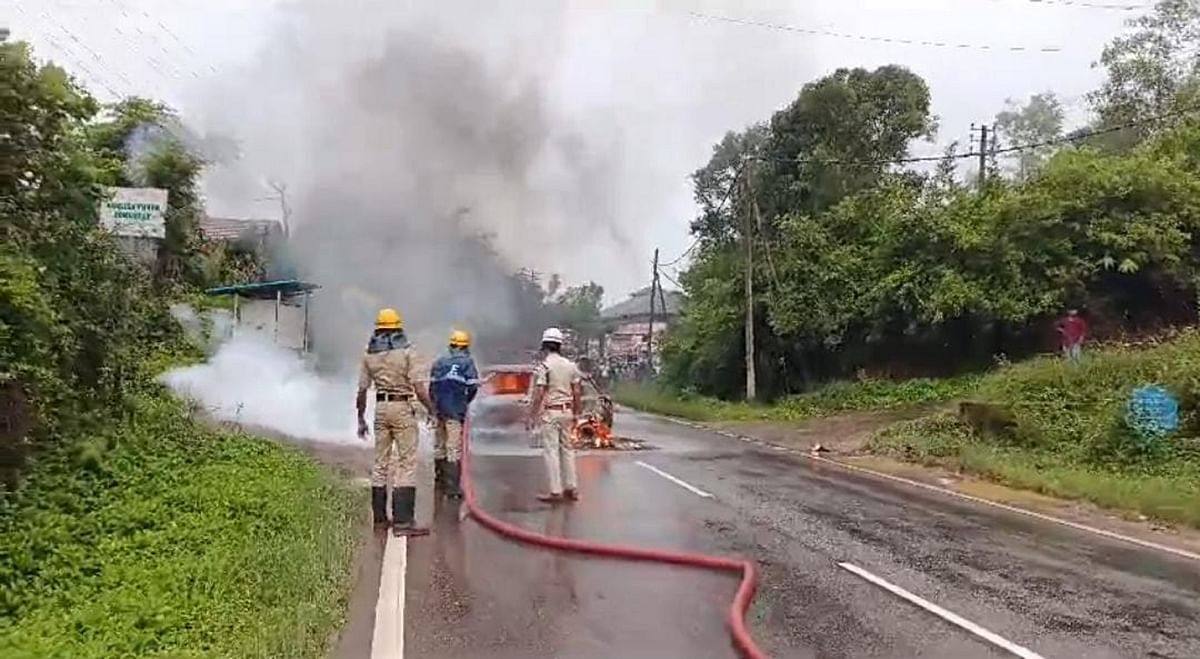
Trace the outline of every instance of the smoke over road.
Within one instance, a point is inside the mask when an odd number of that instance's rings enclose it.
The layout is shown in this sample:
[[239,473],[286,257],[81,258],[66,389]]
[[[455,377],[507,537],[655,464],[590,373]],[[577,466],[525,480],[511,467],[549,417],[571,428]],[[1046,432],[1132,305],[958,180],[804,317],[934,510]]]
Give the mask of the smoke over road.
[[[223,76],[189,111],[208,131],[233,135],[241,144],[242,159],[211,169],[205,188],[211,210],[245,217],[265,214],[263,205],[245,202],[269,193],[262,183],[268,178],[286,183],[292,210],[292,246],[301,275],[322,285],[312,316],[317,347],[336,364],[349,365],[362,347],[373,313],[382,305],[398,307],[421,345],[437,347],[453,324],[475,330],[517,327],[510,273],[526,267],[563,275],[570,282],[597,281],[624,292],[646,280],[651,243],[644,236],[648,221],[673,220],[681,232],[690,217],[664,218],[691,170],[702,163],[710,144],[736,122],[725,107],[697,117],[688,101],[739,88],[715,83],[737,67],[758,65],[781,55],[745,32],[713,38],[715,28],[655,16],[651,10],[584,2],[485,3],[466,0],[431,3],[297,1],[277,6],[272,30],[244,70]],[[696,155],[664,168],[659,152],[670,154],[684,141]]]

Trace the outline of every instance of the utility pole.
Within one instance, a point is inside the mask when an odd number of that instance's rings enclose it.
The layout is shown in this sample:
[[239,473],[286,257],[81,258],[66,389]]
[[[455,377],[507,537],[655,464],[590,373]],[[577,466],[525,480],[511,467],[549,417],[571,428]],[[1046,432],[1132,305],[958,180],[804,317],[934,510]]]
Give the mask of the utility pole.
[[653,371],[653,337],[656,312],[655,305],[655,299],[659,286],[658,266],[659,260],[659,249],[655,248],[652,269],[652,277],[650,291],[650,302],[649,323],[647,335],[647,352],[648,364],[651,374]]
[[986,124],[980,126],[979,159],[979,188],[982,193],[986,183],[987,169],[988,144],[989,128]]
[[268,179],[268,186],[272,188],[277,194],[277,199],[280,205],[281,221],[284,237],[290,238],[290,221],[292,210],[287,201],[287,184]]
[[[756,386],[754,314],[753,285],[753,231],[759,220],[758,215],[759,211],[752,184],[747,179],[743,185],[751,204],[746,210],[743,235],[746,251],[745,276],[745,301],[746,307],[745,330],[745,358],[746,378],[745,393],[747,401],[754,401],[757,395]],[[755,214],[752,222],[750,214]]]

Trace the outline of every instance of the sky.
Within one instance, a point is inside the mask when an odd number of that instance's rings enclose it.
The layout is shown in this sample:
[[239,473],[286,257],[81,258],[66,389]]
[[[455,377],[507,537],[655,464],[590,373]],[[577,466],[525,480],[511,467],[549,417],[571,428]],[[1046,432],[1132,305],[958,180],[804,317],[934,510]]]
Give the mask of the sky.
[[[561,273],[569,283],[594,280],[605,286],[609,303],[648,283],[653,250],[670,262],[692,244],[687,228],[695,212],[689,174],[703,165],[722,134],[764,119],[793,100],[803,85],[839,67],[902,64],[927,79],[941,128],[934,142],[912,145],[914,155],[934,155],[955,140],[967,140],[971,123],[990,122],[1007,100],[1053,90],[1065,102],[1071,126],[1087,119],[1083,96],[1099,84],[1103,72],[1091,66],[1103,48],[1150,0],[1043,1],[1033,0],[808,0],[791,2],[692,0],[571,0],[510,3],[459,0],[438,3],[314,0],[0,0],[0,22],[34,45],[37,55],[58,61],[106,101],[129,92],[166,100],[200,131],[242,131],[245,161],[225,172],[212,172],[204,188],[212,215],[273,217],[278,208],[263,180],[282,177],[299,197],[299,222],[327,221],[302,200],[305,190],[329,184],[330,169],[319,167],[320,145],[297,146],[295,135],[322,122],[320,106],[351,107],[328,76],[347,75],[395,45],[390,39],[448,44],[479,63],[481,80],[496,80],[507,104],[524,90],[543,131],[533,143],[538,150],[511,180],[485,167],[437,191],[447,207],[462,204],[484,207],[501,186],[523,186],[492,215],[477,211],[474,229],[494,233],[496,244],[512,265]],[[431,126],[440,116],[455,117],[457,109],[443,105],[418,108],[424,130],[447,139],[473,126]],[[452,180],[469,152],[423,174]],[[354,136],[357,151],[333,148],[339,159],[374,148],[371,137]],[[470,103],[460,95],[430,93],[438,103]],[[970,47],[906,46],[901,40],[963,44]],[[439,88],[453,87],[462,69],[447,69]],[[488,123],[490,106],[482,101],[471,121]],[[1096,7],[1115,4],[1141,7],[1134,12]],[[426,160],[417,154],[409,166],[420,171]]]

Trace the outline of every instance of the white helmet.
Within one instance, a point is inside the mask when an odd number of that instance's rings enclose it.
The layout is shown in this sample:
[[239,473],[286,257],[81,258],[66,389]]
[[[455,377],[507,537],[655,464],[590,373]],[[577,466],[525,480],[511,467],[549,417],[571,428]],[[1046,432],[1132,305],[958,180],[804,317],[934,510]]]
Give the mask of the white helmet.
[[561,330],[555,327],[552,327],[545,330],[542,335],[542,343],[549,343],[562,344],[565,339]]

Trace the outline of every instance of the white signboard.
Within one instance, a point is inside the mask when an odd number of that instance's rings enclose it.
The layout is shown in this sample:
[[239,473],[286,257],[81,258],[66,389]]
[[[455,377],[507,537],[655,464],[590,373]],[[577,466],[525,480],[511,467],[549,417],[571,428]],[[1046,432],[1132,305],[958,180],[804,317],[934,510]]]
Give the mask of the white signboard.
[[108,188],[109,197],[100,207],[100,226],[119,236],[161,238],[165,237],[164,215],[167,209],[168,199],[168,192],[162,189],[148,188]]

